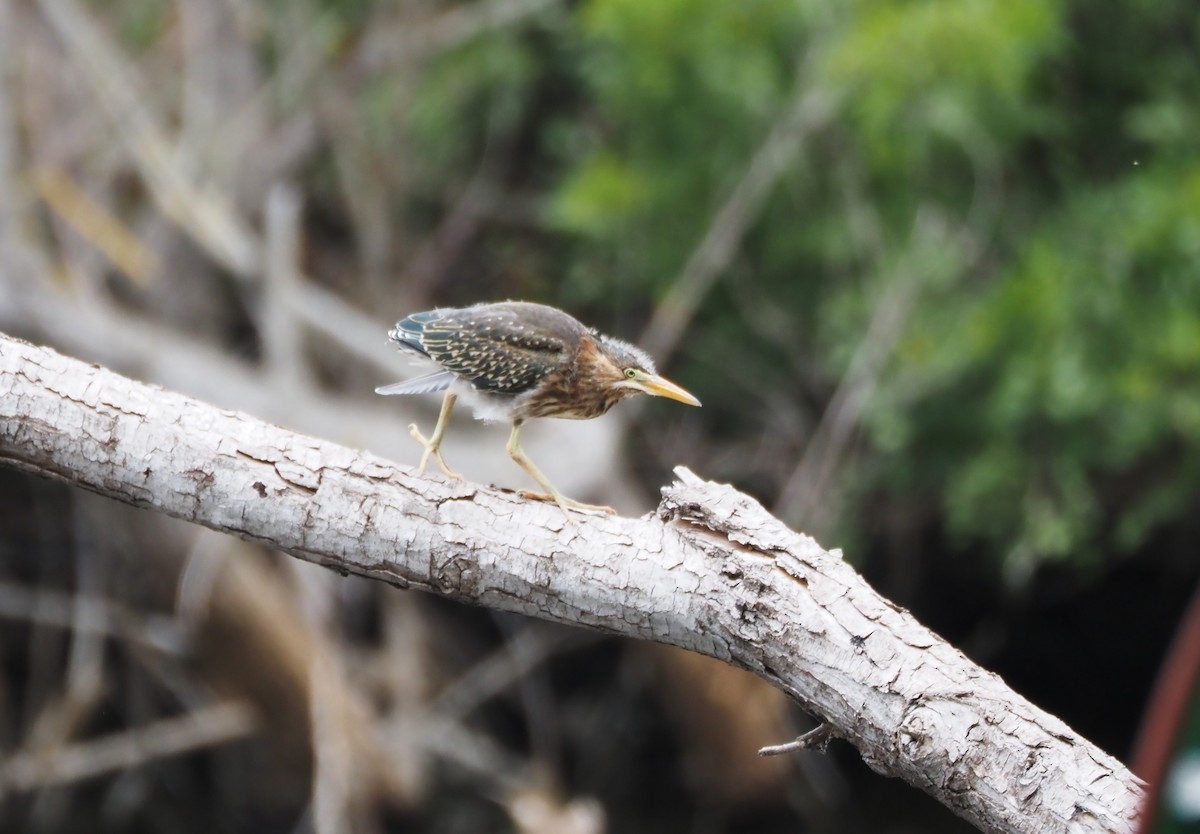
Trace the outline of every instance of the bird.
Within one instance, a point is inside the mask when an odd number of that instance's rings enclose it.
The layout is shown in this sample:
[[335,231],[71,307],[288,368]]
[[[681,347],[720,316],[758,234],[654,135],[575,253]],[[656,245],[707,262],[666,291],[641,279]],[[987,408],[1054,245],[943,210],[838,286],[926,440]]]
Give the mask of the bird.
[[476,418],[489,422],[510,422],[511,430],[506,448],[511,458],[526,471],[545,493],[522,491],[527,497],[554,501],[570,519],[570,510],[612,513],[612,508],[587,504],[569,498],[556,489],[520,447],[520,430],[529,419],[549,417],[587,420],[601,416],[621,400],[641,393],[669,398],[698,408],[701,404],[695,396],[657,373],[653,360],[640,348],[587,327],[570,315],[554,307],[522,301],[508,301],[414,313],[398,321],[387,336],[401,351],[432,363],[434,370],[418,378],[377,388],[377,395],[405,395],[444,392],[439,418],[431,435],[426,438],[415,423],[409,426],[410,435],[424,447],[417,473],[423,473],[431,456],[449,478],[462,478],[446,464],[440,449],[457,399],[461,398],[472,406]]

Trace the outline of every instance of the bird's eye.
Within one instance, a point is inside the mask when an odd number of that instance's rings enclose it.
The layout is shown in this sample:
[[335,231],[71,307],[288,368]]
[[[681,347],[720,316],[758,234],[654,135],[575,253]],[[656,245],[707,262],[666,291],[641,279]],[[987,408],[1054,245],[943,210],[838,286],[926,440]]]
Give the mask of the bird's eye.
[[623,372],[626,378],[631,380],[635,378],[637,374],[636,369],[632,368],[628,368]]

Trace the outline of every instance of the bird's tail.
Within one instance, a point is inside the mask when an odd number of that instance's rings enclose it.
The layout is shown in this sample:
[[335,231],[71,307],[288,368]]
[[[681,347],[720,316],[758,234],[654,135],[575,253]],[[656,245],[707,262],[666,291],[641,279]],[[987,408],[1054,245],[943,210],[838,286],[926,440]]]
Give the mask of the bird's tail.
[[454,380],[454,375],[447,371],[440,370],[408,381],[400,382],[378,387],[375,392],[381,395],[405,395],[438,392],[446,390]]

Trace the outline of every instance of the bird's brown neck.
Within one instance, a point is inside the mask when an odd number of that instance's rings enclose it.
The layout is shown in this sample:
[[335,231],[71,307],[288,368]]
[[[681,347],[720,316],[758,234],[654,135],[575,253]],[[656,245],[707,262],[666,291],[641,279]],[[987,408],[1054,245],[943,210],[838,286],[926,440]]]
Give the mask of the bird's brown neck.
[[528,417],[556,417],[574,419],[591,419],[604,414],[614,405],[632,392],[629,388],[615,385],[623,379],[623,372],[603,352],[592,337],[585,335],[580,341],[574,361],[567,361],[562,368],[549,375],[543,384],[536,402],[530,402]]

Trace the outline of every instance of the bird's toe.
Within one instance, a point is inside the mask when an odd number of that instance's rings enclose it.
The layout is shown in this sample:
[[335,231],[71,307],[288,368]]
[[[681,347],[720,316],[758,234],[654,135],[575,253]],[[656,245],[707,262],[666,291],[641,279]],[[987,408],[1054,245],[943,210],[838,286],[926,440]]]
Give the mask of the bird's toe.
[[564,496],[530,490],[522,489],[517,493],[526,498],[534,500],[557,503],[565,514],[570,510],[588,513],[609,514],[615,514],[616,510],[609,506],[588,504]]

